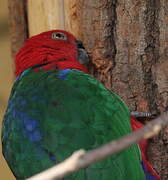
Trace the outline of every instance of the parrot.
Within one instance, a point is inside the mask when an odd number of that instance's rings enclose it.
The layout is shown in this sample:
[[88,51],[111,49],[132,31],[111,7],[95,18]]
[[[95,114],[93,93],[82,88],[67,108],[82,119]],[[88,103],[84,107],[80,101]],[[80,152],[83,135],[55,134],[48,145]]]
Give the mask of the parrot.
[[[81,149],[90,150],[117,139],[130,133],[141,125],[137,124],[135,118],[131,117],[129,108],[119,96],[106,88],[103,84],[92,76],[87,69],[87,65],[89,61],[89,56],[82,42],[76,39],[73,34],[63,30],[51,30],[33,36],[27,39],[24,44],[15,57],[16,79],[12,88],[2,125],[2,152],[8,164],[16,179],[21,180],[28,178],[49,168],[63,161],[70,156],[75,151]],[[106,159],[86,167],[63,178],[65,180],[159,180],[155,173],[150,173],[147,161],[143,161],[143,154],[138,144],[134,144],[126,149]]]

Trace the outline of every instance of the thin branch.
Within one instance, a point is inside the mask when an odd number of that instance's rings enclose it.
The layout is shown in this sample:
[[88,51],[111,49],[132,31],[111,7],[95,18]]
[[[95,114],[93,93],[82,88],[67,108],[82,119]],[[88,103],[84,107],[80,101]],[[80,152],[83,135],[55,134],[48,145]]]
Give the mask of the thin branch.
[[131,133],[117,140],[111,141],[111,142],[93,150],[86,152],[83,150],[76,151],[74,154],[67,159],[61,163],[32,177],[27,179],[28,180],[47,180],[60,179],[67,175],[72,173],[82,168],[85,168],[92,164],[96,162],[104,159],[123,150],[127,148],[131,145],[136,143],[143,139],[147,139],[150,138],[155,135],[158,134],[162,127],[168,125],[168,112],[164,112],[161,116],[150,122],[142,128],[139,130]]

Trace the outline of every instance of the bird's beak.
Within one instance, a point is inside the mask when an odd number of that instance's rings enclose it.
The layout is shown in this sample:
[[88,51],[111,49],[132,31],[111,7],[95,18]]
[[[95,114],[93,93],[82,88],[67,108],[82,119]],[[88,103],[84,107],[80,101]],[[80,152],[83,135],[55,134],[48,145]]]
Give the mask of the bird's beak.
[[78,48],[82,48],[85,49],[81,40],[76,40],[76,43]]
[[78,60],[80,63],[81,64],[88,64],[89,60],[89,56],[84,46],[83,45],[82,41],[80,40],[76,40],[76,42],[78,50]]

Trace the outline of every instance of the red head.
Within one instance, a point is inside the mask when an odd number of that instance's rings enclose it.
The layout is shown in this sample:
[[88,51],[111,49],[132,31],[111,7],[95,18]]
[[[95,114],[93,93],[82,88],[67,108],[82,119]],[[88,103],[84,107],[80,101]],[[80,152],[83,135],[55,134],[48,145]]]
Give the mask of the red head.
[[27,40],[24,45],[17,54],[16,57],[15,61],[16,67],[16,74],[17,76],[25,70],[36,65],[46,64],[46,69],[54,68],[63,69],[69,69],[67,68],[78,69],[87,72],[86,68],[82,65],[80,64],[78,60],[79,54],[77,41],[73,35],[65,31],[61,30],[52,30],[54,31],[50,31],[39,34],[32,37]]

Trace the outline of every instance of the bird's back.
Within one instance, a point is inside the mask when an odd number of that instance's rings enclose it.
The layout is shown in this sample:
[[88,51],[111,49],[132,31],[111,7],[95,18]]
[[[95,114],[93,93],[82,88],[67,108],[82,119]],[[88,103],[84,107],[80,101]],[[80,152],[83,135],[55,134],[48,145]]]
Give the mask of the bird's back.
[[[101,83],[93,78],[89,75],[77,70],[65,69],[67,70],[55,70],[34,72],[34,70],[29,69],[21,75],[15,83],[12,91],[7,110],[4,118],[2,139],[3,145],[3,153],[10,167],[18,179],[24,179],[52,166],[59,162],[63,161],[75,151],[82,148],[88,150],[92,149],[125,135],[131,132],[129,111],[127,107],[119,97],[105,88]],[[91,166],[65,178],[68,180],[143,180],[145,179],[141,164],[140,153],[137,145],[133,145],[125,151],[121,152]]]

